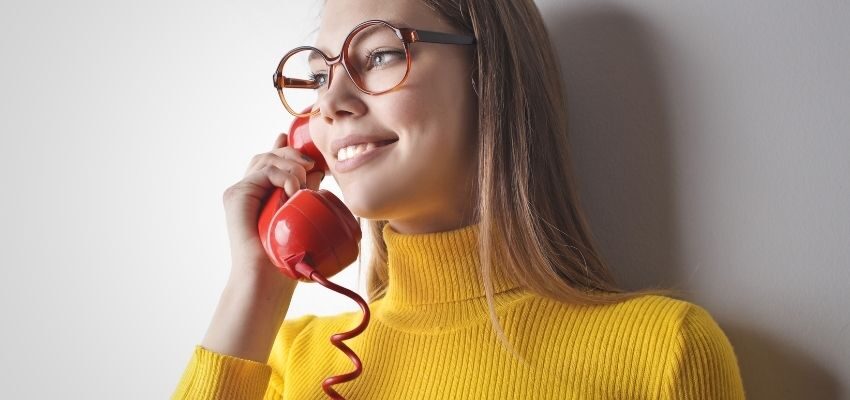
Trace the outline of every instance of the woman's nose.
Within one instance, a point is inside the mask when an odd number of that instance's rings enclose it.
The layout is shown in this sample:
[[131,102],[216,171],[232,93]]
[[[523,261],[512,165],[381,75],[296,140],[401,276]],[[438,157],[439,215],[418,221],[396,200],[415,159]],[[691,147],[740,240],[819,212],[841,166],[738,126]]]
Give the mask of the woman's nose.
[[330,76],[326,90],[322,93],[320,93],[317,102],[321,114],[327,119],[333,119],[345,114],[356,114],[362,112],[364,104],[360,97],[367,95],[360,91],[340,62],[331,66]]

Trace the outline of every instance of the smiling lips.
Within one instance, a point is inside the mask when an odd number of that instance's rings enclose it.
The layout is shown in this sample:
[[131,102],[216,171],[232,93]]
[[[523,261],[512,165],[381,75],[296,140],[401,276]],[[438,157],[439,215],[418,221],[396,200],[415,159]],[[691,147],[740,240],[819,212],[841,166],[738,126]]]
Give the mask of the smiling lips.
[[359,154],[373,149],[393,142],[398,139],[388,139],[383,141],[364,143],[349,146],[339,149],[336,156],[337,160],[342,161],[352,158]]
[[339,150],[337,159],[334,165],[334,169],[341,173],[350,171],[389,150],[398,139],[389,139],[376,142],[372,142],[344,147]]
[[331,154],[338,156],[341,149],[355,145],[373,143],[377,143],[392,139],[394,140],[398,140],[397,136],[393,134],[368,134],[355,133],[351,134],[348,134],[337,139],[331,143]]

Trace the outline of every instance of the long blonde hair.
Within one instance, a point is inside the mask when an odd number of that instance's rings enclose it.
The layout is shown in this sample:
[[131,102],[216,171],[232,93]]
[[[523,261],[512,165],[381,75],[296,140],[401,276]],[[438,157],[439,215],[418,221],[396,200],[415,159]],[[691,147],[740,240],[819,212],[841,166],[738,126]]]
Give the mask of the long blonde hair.
[[[498,336],[514,355],[525,361],[510,345],[496,316],[491,277],[492,260],[504,260],[509,275],[517,277],[524,288],[543,296],[570,304],[593,305],[612,304],[648,294],[678,296],[678,290],[656,288],[628,291],[620,287],[599,252],[579,202],[567,135],[566,101],[560,69],[540,13],[532,0],[421,0],[455,27],[477,38],[473,82],[478,94],[480,147],[478,161],[478,204],[474,212],[480,226],[479,247],[482,272],[490,317]],[[387,220],[369,220],[367,230],[372,240],[372,257],[368,263],[367,291],[370,302],[382,298],[388,286],[387,251],[382,232]]]

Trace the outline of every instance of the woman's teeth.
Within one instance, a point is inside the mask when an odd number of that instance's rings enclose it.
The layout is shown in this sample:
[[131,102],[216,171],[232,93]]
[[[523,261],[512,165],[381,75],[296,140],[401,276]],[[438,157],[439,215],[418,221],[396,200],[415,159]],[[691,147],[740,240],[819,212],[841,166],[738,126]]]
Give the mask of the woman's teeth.
[[377,147],[375,143],[368,143],[366,144],[362,144],[350,146],[340,149],[338,153],[337,158],[340,162],[354,157],[359,154]]

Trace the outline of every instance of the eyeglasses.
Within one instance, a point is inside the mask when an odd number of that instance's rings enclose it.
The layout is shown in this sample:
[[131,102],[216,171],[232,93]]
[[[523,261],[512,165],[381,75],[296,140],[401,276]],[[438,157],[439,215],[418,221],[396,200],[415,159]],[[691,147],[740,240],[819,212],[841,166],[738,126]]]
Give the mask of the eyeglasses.
[[309,46],[298,47],[286,53],[280,61],[273,77],[273,83],[286,110],[296,117],[312,116],[321,111],[315,105],[318,99],[327,89],[331,83],[335,64],[341,63],[354,84],[361,91],[370,95],[376,95],[388,92],[398,87],[407,79],[412,63],[410,44],[420,42],[469,45],[475,43],[475,37],[406,28],[399,28],[383,20],[368,20],[357,25],[347,36],[338,56],[331,58],[315,47]]

